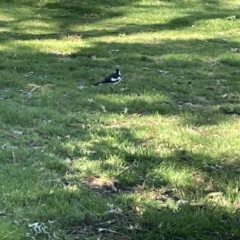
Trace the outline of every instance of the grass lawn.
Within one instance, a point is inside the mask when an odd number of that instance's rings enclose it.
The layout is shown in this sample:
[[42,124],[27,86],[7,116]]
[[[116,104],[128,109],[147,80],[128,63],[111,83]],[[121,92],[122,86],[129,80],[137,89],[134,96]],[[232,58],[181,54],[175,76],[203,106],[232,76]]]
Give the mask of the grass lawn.
[[[70,0],[1,0],[0,5],[0,157],[0,239],[9,240],[45,239],[132,240],[213,240],[240,239],[240,39],[240,0],[158,0]],[[123,81],[112,89],[107,85],[91,86],[113,71],[118,67],[121,71]]]

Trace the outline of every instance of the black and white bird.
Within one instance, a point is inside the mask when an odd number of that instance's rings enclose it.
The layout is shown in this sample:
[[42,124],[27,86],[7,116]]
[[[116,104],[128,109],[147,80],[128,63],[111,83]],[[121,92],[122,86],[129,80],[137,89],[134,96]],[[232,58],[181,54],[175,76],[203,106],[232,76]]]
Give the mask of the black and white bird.
[[102,84],[111,83],[113,84],[113,86],[121,81],[121,74],[119,69],[116,69],[115,73],[111,74],[100,81],[94,84],[93,86],[97,86]]

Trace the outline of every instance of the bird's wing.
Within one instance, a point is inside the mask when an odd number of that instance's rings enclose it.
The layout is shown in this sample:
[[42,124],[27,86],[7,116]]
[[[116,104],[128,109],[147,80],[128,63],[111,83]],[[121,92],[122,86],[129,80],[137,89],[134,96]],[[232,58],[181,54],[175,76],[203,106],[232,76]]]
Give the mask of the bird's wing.
[[121,76],[119,76],[116,78],[112,77],[111,80],[111,82],[117,82],[121,80]]

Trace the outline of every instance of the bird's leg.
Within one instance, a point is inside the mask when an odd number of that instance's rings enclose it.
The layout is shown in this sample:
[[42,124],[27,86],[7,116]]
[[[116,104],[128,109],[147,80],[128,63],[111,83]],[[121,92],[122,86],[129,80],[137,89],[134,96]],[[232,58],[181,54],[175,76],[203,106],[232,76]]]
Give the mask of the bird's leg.
[[112,87],[111,85],[110,88],[112,91],[112,92],[116,93],[118,92],[114,90],[114,85],[115,85],[114,83]]

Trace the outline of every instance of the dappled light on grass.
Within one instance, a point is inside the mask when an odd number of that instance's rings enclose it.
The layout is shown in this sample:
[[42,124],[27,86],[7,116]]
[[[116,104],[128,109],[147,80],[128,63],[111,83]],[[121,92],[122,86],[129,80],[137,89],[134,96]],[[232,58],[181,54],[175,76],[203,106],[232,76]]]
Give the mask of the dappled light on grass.
[[[11,232],[11,239],[52,239],[114,239],[118,240],[143,239],[228,239],[239,238],[239,147],[240,143],[239,120],[239,37],[237,31],[239,24],[237,12],[238,1],[185,1],[130,1],[126,0],[108,1],[46,1],[37,2],[23,1],[20,7],[1,1],[0,73],[1,167],[1,188],[0,217],[4,218],[0,232],[0,238],[7,238]],[[96,83],[117,67],[121,69],[122,81],[112,89],[107,85],[92,87]]]

